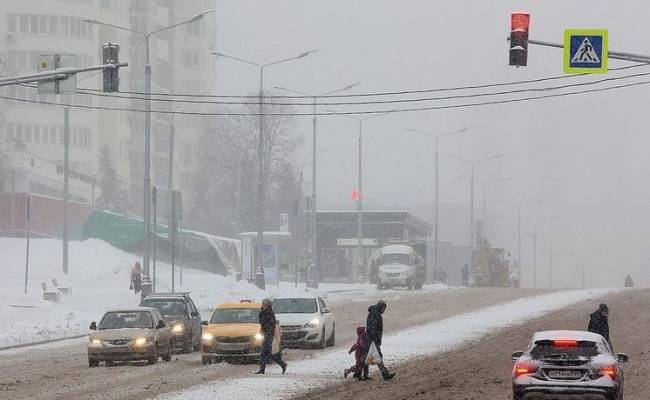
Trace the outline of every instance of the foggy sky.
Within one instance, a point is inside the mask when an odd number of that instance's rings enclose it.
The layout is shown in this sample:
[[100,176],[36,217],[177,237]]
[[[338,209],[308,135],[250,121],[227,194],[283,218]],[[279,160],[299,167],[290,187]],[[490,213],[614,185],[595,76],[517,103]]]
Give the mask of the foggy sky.
[[[439,133],[474,125],[472,132],[441,141],[441,152],[476,159],[502,152],[504,156],[477,169],[476,180],[490,181],[512,176],[512,181],[492,188],[488,207],[499,225],[490,227],[491,241],[516,253],[516,210],[494,202],[498,198],[519,203],[544,198],[548,201],[523,212],[523,259],[530,267],[532,223],[553,215],[559,219],[539,226],[539,282],[546,283],[549,238],[555,239],[556,282],[575,285],[579,278],[578,265],[586,264],[592,285],[622,284],[624,273],[630,272],[638,283],[650,284],[647,277],[650,199],[647,120],[650,88],[643,86],[630,89],[541,101],[457,110],[394,114],[367,121],[364,131],[364,194],[372,208],[410,208],[433,199],[433,140],[404,132],[407,127]],[[507,66],[507,40],[510,12],[523,9],[531,13],[531,38],[561,42],[564,28],[609,28],[610,50],[649,53],[650,24],[646,21],[650,7],[646,1],[514,1],[276,0],[272,1],[232,0],[217,2],[217,50],[261,63],[292,56],[311,48],[319,52],[301,61],[268,68],[265,87],[283,86],[303,91],[323,92],[361,81],[355,92],[419,89],[506,81],[562,75],[562,50],[530,46],[528,67],[517,69]],[[343,190],[356,185],[357,147],[356,124],[345,117],[320,117],[319,122],[319,149],[332,149],[320,154],[318,190],[321,209],[336,209]],[[249,94],[257,89],[256,69],[219,59],[217,69],[218,94]],[[441,202],[468,202],[468,184],[457,177],[469,175],[469,168],[453,160],[441,158]],[[299,160],[308,156],[311,143],[311,118],[301,118],[297,124],[307,139]],[[441,240],[464,238],[463,228],[441,226]],[[477,214],[481,214],[481,184],[477,186]],[[610,60],[610,67],[623,66],[622,62]],[[647,67],[632,71],[647,72]]]

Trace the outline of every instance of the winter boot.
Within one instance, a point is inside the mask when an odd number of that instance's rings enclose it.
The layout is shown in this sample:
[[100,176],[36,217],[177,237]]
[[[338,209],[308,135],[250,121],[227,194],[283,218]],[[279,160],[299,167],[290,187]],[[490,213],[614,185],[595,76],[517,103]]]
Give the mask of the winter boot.
[[380,363],[379,362],[378,366],[382,374],[382,376],[384,380],[388,380],[392,379],[395,375],[395,373],[390,373],[383,363],[384,362]]

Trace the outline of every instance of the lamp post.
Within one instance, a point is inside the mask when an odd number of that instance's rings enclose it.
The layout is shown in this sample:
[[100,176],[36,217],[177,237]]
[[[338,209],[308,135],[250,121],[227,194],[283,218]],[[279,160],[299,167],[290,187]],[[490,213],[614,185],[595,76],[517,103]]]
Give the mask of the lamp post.
[[[352,280],[356,282],[359,268],[360,268],[366,264],[365,255],[362,248],[363,232],[363,202],[362,179],[362,147],[363,123],[368,120],[389,114],[391,112],[384,112],[386,113],[373,114],[366,117],[361,117],[345,114],[337,114],[354,120],[358,122],[358,184],[357,193],[358,197],[357,204],[357,238],[358,242],[357,246],[358,258],[358,262],[353,266],[352,273]],[[328,112],[337,113],[336,111],[328,110]]]
[[210,52],[215,56],[229,59],[253,66],[259,69],[259,89],[258,93],[259,111],[258,154],[258,186],[257,190],[258,194],[257,203],[258,231],[257,266],[256,264],[255,282],[258,287],[264,289],[265,287],[265,281],[263,263],[263,249],[264,217],[264,163],[263,159],[264,155],[264,106],[263,97],[264,71],[266,67],[304,58],[317,50],[310,50],[293,57],[283,59],[263,64],[261,64],[219,52]]
[[517,208],[518,222],[518,259],[519,267],[517,272],[519,284],[521,285],[521,279],[522,275],[521,272],[522,268],[521,253],[521,211],[523,207],[524,207],[541,203],[545,201],[545,199],[541,199],[539,200],[520,204],[501,200],[497,200],[498,202]]
[[512,178],[508,177],[501,179],[486,183],[483,187],[483,223],[485,235],[487,238],[487,195],[488,189],[492,186],[509,181]]
[[[316,246],[317,242],[317,193],[316,189],[317,175],[317,115],[317,98],[343,92],[351,89],[361,84],[357,82],[349,85],[342,88],[318,94],[308,93],[287,88],[278,86],[274,87],[276,89],[293,93],[304,96],[311,97],[313,102],[312,135],[312,183],[311,206],[311,232],[310,243],[312,264],[316,264],[317,256]],[[317,272],[316,281],[316,285],[320,275]]]
[[85,19],[84,21],[91,24],[106,26],[116,29],[130,32],[142,36],[145,41],[145,115],[144,174],[144,183],[143,187],[144,197],[144,213],[143,217],[144,221],[144,252],[143,259],[144,275],[148,277],[150,270],[149,259],[150,261],[151,233],[151,168],[150,156],[151,150],[151,76],[150,53],[150,38],[154,35],[184,25],[200,20],[206,15],[215,11],[211,9],[198,14],[187,20],[155,30],[147,32],[143,32],[129,28],[89,19]]
[[459,130],[441,134],[436,134],[409,128],[405,129],[409,132],[423,135],[434,138],[434,215],[434,261],[433,270],[438,271],[439,249],[439,140],[444,137],[450,136],[463,133],[472,127],[466,127]]
[[533,288],[537,288],[537,227],[541,224],[550,221],[556,220],[558,217],[550,217],[541,220],[534,224],[533,229],[533,241],[534,249],[533,256],[534,254],[533,273]]
[[475,187],[474,183],[475,179],[475,167],[480,164],[487,161],[496,159],[502,157],[504,153],[499,153],[492,156],[475,160],[470,160],[448,154],[445,154],[445,156],[465,163],[471,166],[470,191],[470,239],[469,244],[473,254],[474,244],[474,191]]

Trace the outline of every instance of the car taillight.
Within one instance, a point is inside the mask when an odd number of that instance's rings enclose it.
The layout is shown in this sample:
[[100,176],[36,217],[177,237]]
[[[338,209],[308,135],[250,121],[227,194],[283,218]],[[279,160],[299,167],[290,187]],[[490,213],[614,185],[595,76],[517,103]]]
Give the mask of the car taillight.
[[578,344],[576,340],[558,339],[560,340],[555,340],[553,343],[555,347],[576,347]]
[[537,370],[537,366],[534,364],[526,362],[518,362],[514,364],[513,373],[516,378],[523,375],[527,375],[535,373]]
[[612,379],[616,379],[617,373],[616,367],[613,365],[605,367],[601,370],[603,376],[608,376]]

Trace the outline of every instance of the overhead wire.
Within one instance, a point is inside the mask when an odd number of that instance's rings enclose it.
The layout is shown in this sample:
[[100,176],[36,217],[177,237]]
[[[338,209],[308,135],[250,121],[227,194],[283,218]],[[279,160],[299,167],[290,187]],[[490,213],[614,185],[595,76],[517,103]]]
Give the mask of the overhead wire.
[[[278,113],[272,112],[263,114],[267,116],[310,116],[361,115],[391,113],[399,113],[421,111],[428,111],[448,109],[465,108],[523,102],[593,93],[615,90],[650,84],[650,80],[610,86],[603,88],[588,89],[570,92],[549,94],[540,96],[532,96],[520,98],[488,101],[484,102],[464,103],[422,107],[375,110],[343,111],[339,112],[297,112]],[[120,111],[137,112],[144,113],[148,110],[134,108],[76,105],[65,103],[15,98],[7,96],[0,96],[1,99],[36,104],[44,104],[62,106],[73,108],[114,111]],[[262,115],[258,112],[211,112],[177,111],[151,110],[151,113],[160,114],[204,116],[257,116]]]

